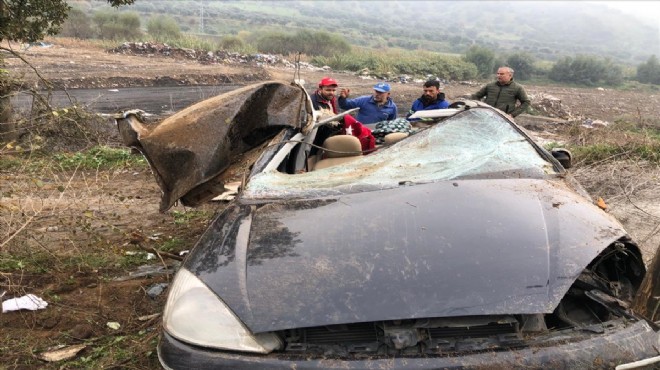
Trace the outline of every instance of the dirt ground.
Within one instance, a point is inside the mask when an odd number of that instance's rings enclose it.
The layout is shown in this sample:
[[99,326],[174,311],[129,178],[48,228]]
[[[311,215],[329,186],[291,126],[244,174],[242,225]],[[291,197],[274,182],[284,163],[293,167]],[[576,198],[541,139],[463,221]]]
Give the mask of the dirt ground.
[[[213,203],[194,210],[178,205],[164,214],[158,213],[160,192],[148,167],[95,171],[77,171],[52,169],[48,171],[0,171],[0,295],[5,290],[10,297],[31,293],[43,298],[50,304],[43,310],[0,314],[0,369],[65,368],[113,368],[144,369],[159,368],[155,349],[166,292],[151,298],[146,292],[159,283],[167,283],[178,261],[167,258],[151,260],[143,248],[155,248],[175,254],[190,249],[214,214],[223,207],[223,203]],[[22,54],[42,75],[58,86],[79,87],[163,86],[228,83],[243,84],[270,79],[293,80],[295,70],[281,66],[207,64],[174,58],[112,54],[82,43],[52,39],[55,45],[49,48],[31,48]],[[649,260],[659,247],[660,211],[660,170],[656,164],[620,160],[576,169],[574,174],[594,197],[603,197],[612,212],[642,246]],[[622,117],[641,119],[660,117],[660,95],[641,91],[614,91],[606,89],[526,86],[532,96],[551,95],[561,100],[562,106],[576,118],[613,122]],[[350,88],[354,96],[370,93],[374,81],[353,74],[303,69],[299,75],[310,89],[323,77],[329,75],[339,80],[341,86]],[[57,345],[85,345],[71,361],[50,363],[38,359],[38,355]],[[421,94],[421,84],[397,84],[393,85],[393,98],[403,111]],[[477,91],[480,82],[452,82],[443,88],[450,100]],[[10,72],[34,84],[38,79],[19,59],[5,55]],[[556,134],[551,128],[532,131],[541,138],[560,142],[570,139]],[[143,265],[154,270],[141,276]]]

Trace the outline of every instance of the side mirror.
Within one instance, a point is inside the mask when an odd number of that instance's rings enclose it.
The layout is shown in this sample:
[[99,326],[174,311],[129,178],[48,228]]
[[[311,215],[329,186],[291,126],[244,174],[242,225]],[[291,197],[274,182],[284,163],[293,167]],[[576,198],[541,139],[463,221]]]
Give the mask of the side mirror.
[[566,149],[562,148],[555,148],[551,150],[551,153],[555,159],[557,159],[564,168],[567,169],[571,168],[572,164],[572,155],[570,151]]

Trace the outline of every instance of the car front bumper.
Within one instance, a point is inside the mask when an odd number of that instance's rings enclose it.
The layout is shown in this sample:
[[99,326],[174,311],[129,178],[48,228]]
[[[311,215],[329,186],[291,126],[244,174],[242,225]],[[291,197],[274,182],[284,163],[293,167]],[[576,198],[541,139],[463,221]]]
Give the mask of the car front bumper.
[[611,369],[620,364],[660,355],[660,334],[644,321],[639,322],[617,325],[612,328],[606,328],[604,333],[590,335],[587,339],[575,341],[569,336],[553,336],[553,345],[533,346],[512,350],[474,353],[456,356],[448,355],[417,357],[383,357],[347,359],[309,357],[279,353],[260,355],[221,351],[192,346],[179,341],[166,333],[161,336],[158,348],[159,359],[165,369],[257,369],[261,368],[276,369],[330,369],[334,368],[349,369],[438,369],[479,368],[498,369],[502,368],[553,369],[577,368],[582,369]]

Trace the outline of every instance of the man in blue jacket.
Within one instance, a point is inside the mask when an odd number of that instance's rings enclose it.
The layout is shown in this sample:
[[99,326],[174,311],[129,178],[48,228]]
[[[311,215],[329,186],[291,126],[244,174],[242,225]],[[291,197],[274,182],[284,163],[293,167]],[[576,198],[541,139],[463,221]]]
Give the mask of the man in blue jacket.
[[445,109],[449,107],[449,102],[445,98],[445,94],[440,91],[440,83],[436,80],[429,80],[424,83],[423,88],[423,95],[413,102],[412,106],[406,117],[407,118],[417,111],[426,110]]
[[338,102],[341,109],[346,110],[358,107],[360,108],[357,115],[356,119],[363,124],[371,124],[387,120],[393,120],[397,118],[397,107],[390,97],[390,84],[382,82],[373,86],[374,91],[372,95],[361,96],[354,99],[347,99],[351,91],[345,87],[341,90]]

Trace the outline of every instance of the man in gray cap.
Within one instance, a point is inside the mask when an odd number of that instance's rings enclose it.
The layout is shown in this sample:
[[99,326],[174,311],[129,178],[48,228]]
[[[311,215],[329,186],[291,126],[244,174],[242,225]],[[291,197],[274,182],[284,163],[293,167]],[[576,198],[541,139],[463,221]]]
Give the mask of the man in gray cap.
[[371,124],[382,121],[389,120],[393,120],[397,118],[397,107],[390,97],[390,92],[391,88],[389,84],[384,82],[380,82],[373,86],[374,91],[372,95],[361,96],[354,99],[347,99],[351,91],[345,87],[341,90],[338,102],[340,108],[346,110],[359,107],[360,109],[355,119],[364,124]]

